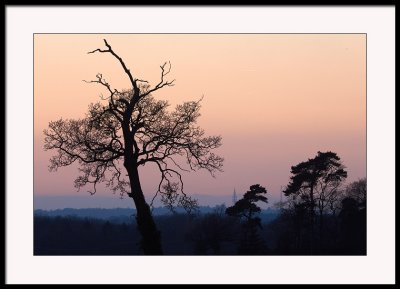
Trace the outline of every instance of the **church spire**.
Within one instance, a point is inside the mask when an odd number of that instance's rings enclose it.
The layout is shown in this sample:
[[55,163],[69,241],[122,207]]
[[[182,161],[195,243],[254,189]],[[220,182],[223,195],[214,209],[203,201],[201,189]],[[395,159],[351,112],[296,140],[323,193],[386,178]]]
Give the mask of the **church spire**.
[[235,188],[234,189],[233,195],[232,199],[233,205],[237,202],[237,196]]

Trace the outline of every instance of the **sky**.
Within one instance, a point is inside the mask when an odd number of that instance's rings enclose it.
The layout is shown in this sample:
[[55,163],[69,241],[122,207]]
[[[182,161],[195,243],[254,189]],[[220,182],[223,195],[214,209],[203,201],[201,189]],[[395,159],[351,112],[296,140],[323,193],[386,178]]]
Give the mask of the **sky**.
[[[167,61],[171,61],[172,67],[168,80],[175,79],[175,86],[162,88],[154,96],[158,99],[168,100],[173,108],[184,101],[197,100],[203,96],[201,115],[197,123],[210,135],[222,135],[222,146],[215,151],[225,159],[223,171],[216,174],[215,179],[206,171],[182,173],[187,193],[217,196],[232,195],[234,188],[239,196],[249,189],[250,185],[259,184],[267,189],[270,203],[279,200],[280,192],[289,182],[290,167],[315,156],[318,151],[334,151],[339,155],[348,172],[347,183],[366,177],[366,36],[362,34],[115,34],[111,35],[91,34],[34,34],[34,196],[88,196],[86,190],[76,191],[73,182],[78,173],[76,166],[60,169],[56,172],[48,172],[49,159],[55,152],[43,150],[44,138],[43,130],[47,128],[49,122],[59,119],[75,119],[84,117],[89,104],[99,101],[103,88],[98,85],[86,83],[82,80],[94,80],[97,73],[101,73],[111,86],[118,89],[129,88],[129,80],[119,64],[110,54],[86,54],[95,49],[104,47],[103,38],[107,40],[115,52],[120,55],[135,77],[147,80],[154,85],[160,80],[160,65]],[[156,167],[149,166],[140,169],[142,184],[147,199],[152,198],[159,181],[159,174]],[[99,196],[113,196],[111,192],[100,188]]]

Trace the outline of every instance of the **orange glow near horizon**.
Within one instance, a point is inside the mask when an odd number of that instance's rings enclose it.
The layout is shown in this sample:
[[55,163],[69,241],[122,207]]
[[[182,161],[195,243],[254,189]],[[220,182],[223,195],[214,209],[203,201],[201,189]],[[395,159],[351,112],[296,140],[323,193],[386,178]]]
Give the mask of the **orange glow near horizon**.
[[[104,38],[123,59],[136,78],[148,80],[152,86],[159,81],[160,65],[167,61],[171,61],[172,69],[168,79],[176,79],[176,86],[163,88],[155,94],[156,98],[169,100],[172,107],[184,101],[200,99],[204,94],[199,125],[210,135],[222,135],[223,146],[216,151],[225,158],[224,172],[217,174],[215,179],[205,172],[183,174],[186,192],[219,195],[232,194],[234,186],[237,192],[245,192],[250,185],[258,183],[267,188],[272,200],[278,196],[280,188],[288,183],[291,166],[315,156],[317,152],[330,150],[338,153],[348,171],[348,182],[366,177],[366,36],[362,34],[114,34],[110,35],[90,34],[36,34],[34,40],[34,193],[38,195],[54,195],[85,194],[85,190],[77,193],[72,183],[78,172],[76,167],[63,168],[54,173],[48,172],[47,168],[52,152],[43,152],[43,131],[51,120],[84,117],[89,103],[100,101],[99,95],[105,92],[100,85],[86,83],[82,80],[94,80],[97,73],[102,73],[105,79],[116,89],[129,88],[129,81],[115,58],[108,54],[87,54],[88,51],[104,47]],[[143,188],[150,197],[158,184],[158,173],[152,166],[142,169]],[[111,192],[99,192],[105,195]]]

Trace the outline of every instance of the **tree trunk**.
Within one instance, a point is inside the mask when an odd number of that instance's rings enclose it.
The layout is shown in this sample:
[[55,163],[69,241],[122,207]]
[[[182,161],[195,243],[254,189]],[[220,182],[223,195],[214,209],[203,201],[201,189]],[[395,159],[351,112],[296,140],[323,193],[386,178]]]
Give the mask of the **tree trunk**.
[[310,205],[310,225],[311,229],[310,240],[310,254],[314,254],[314,237],[315,239],[314,233],[314,229],[315,213],[315,209],[314,190],[314,184],[311,184],[310,189],[310,200],[311,204]]
[[325,245],[323,231],[324,219],[323,212],[321,209],[320,213],[319,228],[319,240],[318,245],[319,243],[319,249],[320,253],[325,249]]
[[136,208],[136,218],[138,229],[142,237],[141,246],[145,255],[161,255],[163,254],[161,242],[161,235],[157,228],[150,210],[150,206],[146,203],[143,192],[141,188],[137,167],[130,167],[129,169],[127,168],[130,181],[131,188],[131,192],[130,197],[132,197],[134,201]]

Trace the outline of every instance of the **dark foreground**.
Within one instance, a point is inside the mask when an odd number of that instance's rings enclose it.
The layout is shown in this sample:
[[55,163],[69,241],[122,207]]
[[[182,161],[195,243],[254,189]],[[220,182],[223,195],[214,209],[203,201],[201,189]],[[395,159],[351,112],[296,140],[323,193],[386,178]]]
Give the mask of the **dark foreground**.
[[[250,234],[244,234],[245,228],[237,218],[226,216],[221,208],[214,211],[197,215],[175,214],[156,216],[156,222],[161,232],[164,251],[166,255],[314,255],[366,255],[366,220],[365,211],[357,211],[339,216],[325,216],[323,226],[312,226],[297,216],[296,218],[284,211],[277,214],[262,214],[262,227]],[[133,216],[127,217],[102,219],[72,216],[40,216],[36,215],[34,221],[34,255],[142,255],[139,244],[140,237]]]

